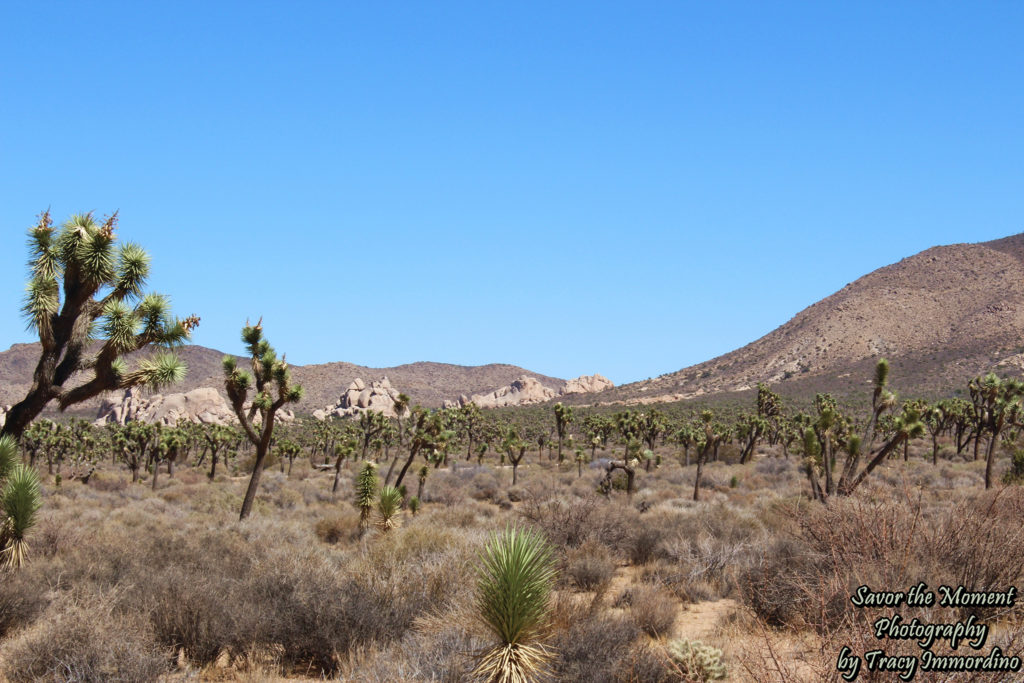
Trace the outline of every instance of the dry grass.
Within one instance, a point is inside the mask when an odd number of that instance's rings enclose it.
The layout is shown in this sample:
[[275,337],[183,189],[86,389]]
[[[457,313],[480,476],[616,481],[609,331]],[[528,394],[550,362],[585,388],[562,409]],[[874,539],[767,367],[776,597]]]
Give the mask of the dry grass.
[[[510,490],[508,470],[470,465],[430,471],[422,509],[392,533],[359,535],[358,514],[347,499],[353,476],[346,465],[337,498],[329,495],[333,474],[305,469],[299,477],[268,470],[251,520],[235,521],[247,478],[225,476],[210,484],[203,473],[182,467],[154,493],[124,472],[101,468],[88,484],[47,485],[41,521],[31,537],[31,564],[0,582],[0,667],[9,680],[67,680],[276,680],[282,677],[336,677],[356,681],[464,681],[483,639],[472,615],[474,565],[487,533],[523,521],[541,530],[559,551],[560,580],[550,637],[554,680],[565,681],[678,681],[664,651],[666,639],[691,634],[723,650],[733,680],[824,680],[832,676],[840,643],[871,650],[866,612],[851,609],[848,596],[860,583],[900,590],[921,581],[999,589],[1018,584],[1024,564],[1024,493],[1018,488],[986,493],[980,489],[981,462],[889,463],[853,498],[822,506],[807,500],[797,458],[765,457],[743,466],[712,462],[707,469],[707,488],[700,503],[691,502],[693,467],[683,468],[667,455],[661,468],[639,474],[632,504],[619,491],[606,498],[594,492],[601,472],[527,461],[518,487]],[[1012,651],[1021,646],[1015,611],[977,613],[999,628],[994,637]],[[905,618],[962,618],[968,613],[908,612]]]

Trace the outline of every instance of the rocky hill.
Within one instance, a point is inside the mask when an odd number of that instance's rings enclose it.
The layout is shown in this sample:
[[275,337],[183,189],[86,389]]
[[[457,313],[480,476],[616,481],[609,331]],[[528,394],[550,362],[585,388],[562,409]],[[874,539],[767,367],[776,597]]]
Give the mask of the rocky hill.
[[[494,364],[479,366],[463,366],[430,362],[420,362],[388,368],[372,368],[341,362],[291,367],[293,379],[305,388],[304,398],[295,408],[296,413],[308,413],[337,402],[355,380],[388,377],[393,386],[410,397],[412,403],[437,408],[447,399],[494,391],[525,375],[556,393],[566,384],[564,380],[535,373],[514,365]],[[0,406],[12,404],[22,399],[30,386],[32,373],[39,356],[39,344],[15,344],[8,350],[0,353]],[[223,396],[222,352],[197,345],[189,345],[180,349],[179,354],[189,367],[186,379],[166,392],[185,394],[201,387],[215,387]],[[91,417],[95,417],[103,400],[97,397],[69,413]],[[146,397],[146,391],[141,391],[139,397]]]
[[601,394],[601,401],[649,402],[674,400],[749,389],[761,380],[794,394],[822,390],[848,394],[867,389],[875,359],[886,356],[892,363],[891,381],[901,394],[939,395],[964,386],[969,378],[993,368],[1005,374],[1020,374],[1024,360],[1024,233],[991,242],[934,247],[861,277],[830,296],[806,308],[776,330],[739,349],[700,364],[650,380],[621,386]]

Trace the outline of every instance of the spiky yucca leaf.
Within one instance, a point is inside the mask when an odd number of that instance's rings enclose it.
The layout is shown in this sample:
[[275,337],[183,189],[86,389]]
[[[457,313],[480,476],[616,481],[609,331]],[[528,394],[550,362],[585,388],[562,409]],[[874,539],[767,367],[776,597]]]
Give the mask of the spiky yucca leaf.
[[20,462],[17,442],[11,435],[2,435],[0,438],[0,481],[3,481],[14,469]]
[[103,322],[101,326],[101,331],[107,338],[112,347],[119,353],[123,353],[133,349],[139,322],[131,308],[120,300],[115,299],[108,302],[103,311]]
[[28,531],[35,524],[37,512],[41,504],[41,497],[38,476],[34,469],[19,463],[10,473],[0,493],[0,501],[6,517],[3,536],[4,546],[0,554],[0,560],[5,568],[17,568],[22,566],[27,559],[28,547],[25,536]]
[[128,242],[122,244],[118,253],[118,272],[116,290],[120,296],[139,296],[149,274],[150,262],[150,256],[137,244]]
[[153,357],[139,361],[138,369],[125,377],[125,381],[133,384],[144,384],[155,390],[180,382],[185,376],[187,369],[186,364],[174,354],[169,352],[156,353]]
[[492,536],[482,553],[478,574],[477,611],[482,622],[498,641],[495,646],[480,654],[474,673],[489,682],[515,683],[533,680],[544,671],[551,655],[543,644],[544,632],[550,614],[549,599],[556,575],[552,550],[542,535],[535,531],[512,527]]
[[378,527],[385,532],[397,527],[397,520],[400,510],[403,497],[400,490],[391,486],[385,486],[381,488],[377,502],[378,522]]
[[80,240],[76,250],[75,257],[85,282],[93,286],[104,283],[112,279],[115,274],[115,256],[113,248],[113,235],[100,231],[93,231],[88,236]]
[[35,328],[42,332],[49,327],[50,317],[58,312],[60,303],[59,292],[59,287],[55,278],[46,276],[36,276],[27,284],[25,300],[21,310],[29,329]]

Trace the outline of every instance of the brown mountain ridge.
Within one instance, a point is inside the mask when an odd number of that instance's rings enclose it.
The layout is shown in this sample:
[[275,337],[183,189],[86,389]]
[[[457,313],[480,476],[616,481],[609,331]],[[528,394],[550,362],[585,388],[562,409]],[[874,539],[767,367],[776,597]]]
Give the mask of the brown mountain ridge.
[[879,357],[887,357],[892,364],[891,383],[903,395],[937,395],[963,388],[969,379],[992,368],[1001,374],[1020,374],[1024,360],[1024,270],[1024,233],[988,242],[934,247],[869,273],[805,309],[774,331],[739,349],[713,359],[649,380],[628,384],[601,393],[601,401],[647,402],[676,400],[751,389],[760,381],[789,390],[785,393],[809,395],[818,390],[846,394],[867,390],[873,365]]
[[[332,362],[324,364],[291,366],[293,380],[305,388],[304,398],[296,407],[296,412],[309,413],[337,400],[351,382],[358,378],[367,382],[387,376],[394,387],[410,396],[412,403],[432,407],[440,407],[445,399],[497,390],[523,376],[531,377],[556,392],[565,385],[565,380],[547,376],[509,364],[491,364],[479,366],[464,366],[432,362],[419,362],[384,368],[372,368],[344,362]],[[14,404],[24,397],[30,386],[32,374],[40,353],[39,343],[14,344],[9,350],[0,353],[0,405]],[[215,387],[223,396],[222,352],[198,345],[188,345],[179,349],[178,353],[188,366],[188,373],[182,382],[167,389],[163,393],[184,393],[200,387]],[[95,398],[67,412],[74,414],[94,416],[102,398]]]

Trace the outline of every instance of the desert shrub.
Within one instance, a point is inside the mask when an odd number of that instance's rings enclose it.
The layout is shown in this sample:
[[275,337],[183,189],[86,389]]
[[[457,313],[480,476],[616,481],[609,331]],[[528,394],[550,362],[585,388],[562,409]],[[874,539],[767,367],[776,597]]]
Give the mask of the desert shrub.
[[611,683],[619,679],[617,671],[622,664],[624,655],[641,634],[637,626],[626,616],[591,611],[579,605],[556,602],[555,616],[559,626],[552,644],[556,655],[552,663],[554,679],[559,681],[589,683]]
[[111,600],[94,597],[83,597],[54,603],[40,620],[4,647],[3,672],[12,683],[43,680],[98,682],[149,682],[157,679],[169,670],[169,652],[160,648],[150,637],[147,626],[140,618],[115,610]]
[[80,524],[70,522],[52,515],[45,515],[38,523],[30,539],[30,546],[32,555],[37,558],[41,556],[48,558],[78,546],[82,542],[83,532]]
[[472,475],[469,484],[470,497],[479,501],[489,501],[496,502],[502,498],[507,499],[504,488],[499,481],[495,472],[489,468],[483,467],[461,469],[460,473],[465,472]]
[[1003,478],[1003,482],[1007,484],[1019,484],[1024,482],[1024,449],[1016,448],[1012,453],[1010,465],[1004,474]]
[[335,544],[342,542],[351,542],[356,540],[360,537],[359,515],[354,512],[347,514],[339,514],[318,520],[313,528],[317,538],[326,543]]
[[588,540],[577,548],[570,549],[566,554],[563,575],[580,590],[589,591],[599,591],[608,585],[615,571],[615,564],[611,555],[607,548],[596,541]]
[[637,529],[630,542],[628,547],[629,561],[635,565],[643,565],[653,560],[664,537],[664,533],[661,529],[644,525]]
[[686,567],[680,563],[669,560],[659,558],[643,566],[640,571],[639,576],[640,581],[662,587],[669,591],[678,599],[685,602],[713,599],[719,597],[718,592],[710,589],[702,582],[693,582]]
[[630,616],[639,628],[650,636],[655,637],[663,636],[669,632],[676,620],[678,612],[678,604],[671,595],[662,589],[648,584],[639,584],[628,589],[629,596],[628,601]]
[[680,679],[678,672],[661,648],[656,645],[646,642],[637,642],[632,645],[619,662],[615,672],[615,680],[622,683],[678,683]]
[[614,502],[600,501],[593,497],[568,503],[555,499],[543,501],[533,498],[525,502],[520,511],[525,519],[545,533],[551,543],[557,547],[576,547],[591,538],[616,551],[626,551],[630,544],[635,530],[641,527],[639,513],[634,509],[622,506]]
[[759,561],[741,572],[739,582],[745,601],[761,619],[773,626],[799,625],[806,615],[804,609],[822,579],[823,568],[819,558],[800,540],[782,537],[773,541]]
[[[760,563],[743,572],[744,597],[758,615],[772,624],[810,624],[820,632],[836,632],[857,615],[848,599],[859,585],[880,586],[902,589],[923,580],[930,585],[963,585],[971,591],[999,591],[1017,583],[1024,574],[1024,529],[1018,521],[1024,514],[1024,492],[1014,486],[1001,491],[985,492],[929,507],[920,498],[890,502],[871,502],[863,498],[833,500],[829,506],[793,512],[800,525],[797,537],[778,539]],[[959,620],[973,614],[982,617],[984,609],[960,609]]]
[[29,567],[4,575],[0,581],[0,637],[13,630],[28,625],[46,608],[49,603],[43,578],[37,571],[29,571]]
[[97,471],[93,475],[89,477],[88,486],[96,490],[106,492],[118,492],[123,491],[128,488],[130,480],[116,473],[109,473]]

